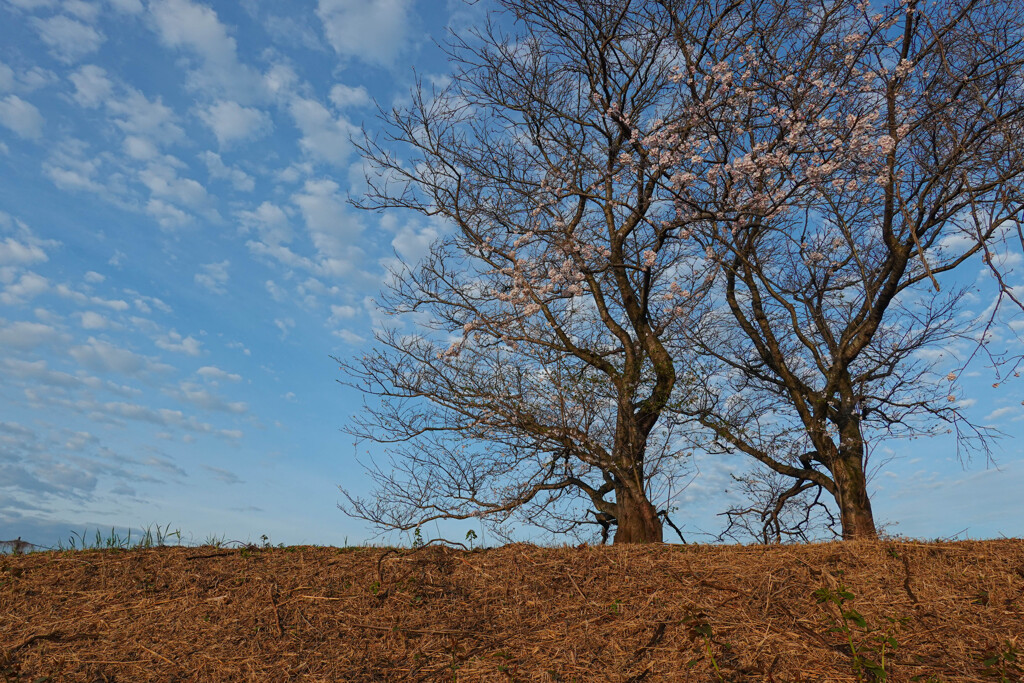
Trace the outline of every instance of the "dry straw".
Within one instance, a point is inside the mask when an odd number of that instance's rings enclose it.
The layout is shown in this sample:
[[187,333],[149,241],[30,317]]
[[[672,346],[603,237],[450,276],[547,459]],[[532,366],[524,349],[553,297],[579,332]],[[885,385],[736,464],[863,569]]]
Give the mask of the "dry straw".
[[170,548],[39,553],[0,557],[0,674],[8,680],[115,681],[873,681],[1018,681],[1024,679],[1024,663],[1015,659],[1019,636],[1024,633],[1024,542],[1017,540],[944,543],[877,542],[781,546],[637,546],[544,548],[519,544],[474,553],[435,545],[412,550],[311,548],[258,549]]

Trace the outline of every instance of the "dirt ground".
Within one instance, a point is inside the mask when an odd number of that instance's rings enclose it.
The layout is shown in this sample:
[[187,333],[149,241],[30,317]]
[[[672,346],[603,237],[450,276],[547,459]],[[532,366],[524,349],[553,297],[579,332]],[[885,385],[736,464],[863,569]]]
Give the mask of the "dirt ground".
[[771,546],[642,546],[546,548],[519,544],[473,552],[432,545],[417,549],[291,547],[279,549],[187,547],[0,555],[0,678],[13,681],[779,681],[1024,681],[1024,590],[1024,540],[996,540],[941,543],[888,542]]

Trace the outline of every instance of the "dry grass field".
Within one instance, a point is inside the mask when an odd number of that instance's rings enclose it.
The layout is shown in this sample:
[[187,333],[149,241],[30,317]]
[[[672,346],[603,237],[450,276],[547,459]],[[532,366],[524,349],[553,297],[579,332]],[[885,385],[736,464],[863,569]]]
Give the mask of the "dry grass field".
[[0,679],[8,681],[643,681],[1024,681],[1024,574],[1024,540],[842,543],[777,546],[642,546],[546,548],[520,544],[469,552],[431,544],[417,549],[292,547],[275,549],[192,547],[51,552],[0,556]]

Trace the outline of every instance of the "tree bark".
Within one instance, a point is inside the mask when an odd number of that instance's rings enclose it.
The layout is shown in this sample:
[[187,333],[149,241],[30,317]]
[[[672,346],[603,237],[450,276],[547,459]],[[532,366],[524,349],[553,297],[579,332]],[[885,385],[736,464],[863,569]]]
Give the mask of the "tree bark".
[[836,489],[836,500],[839,507],[843,540],[874,540],[878,538],[867,488],[866,475],[864,467],[864,443],[860,433],[859,425],[853,422],[843,430],[842,439],[838,453],[831,469]]
[[634,491],[632,486],[623,483],[615,488],[616,498],[617,524],[613,544],[638,543],[663,543],[663,526],[655,507],[647,498],[643,491]]

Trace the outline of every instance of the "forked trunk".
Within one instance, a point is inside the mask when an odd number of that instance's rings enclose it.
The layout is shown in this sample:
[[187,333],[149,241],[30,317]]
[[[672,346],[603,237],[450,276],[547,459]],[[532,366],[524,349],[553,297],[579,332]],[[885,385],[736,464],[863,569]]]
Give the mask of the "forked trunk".
[[661,543],[663,539],[663,526],[655,507],[647,498],[643,491],[635,492],[628,485],[616,486],[616,498],[617,524],[613,544],[628,543]]

